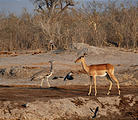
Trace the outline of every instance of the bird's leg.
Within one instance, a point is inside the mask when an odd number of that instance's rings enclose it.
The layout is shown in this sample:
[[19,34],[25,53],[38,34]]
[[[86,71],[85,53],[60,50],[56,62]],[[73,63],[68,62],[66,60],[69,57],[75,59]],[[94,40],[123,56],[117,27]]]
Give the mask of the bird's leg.
[[47,78],[47,82],[49,89],[51,87],[48,80],[48,76]]
[[42,86],[44,79],[45,78],[42,78],[40,87],[42,87]]

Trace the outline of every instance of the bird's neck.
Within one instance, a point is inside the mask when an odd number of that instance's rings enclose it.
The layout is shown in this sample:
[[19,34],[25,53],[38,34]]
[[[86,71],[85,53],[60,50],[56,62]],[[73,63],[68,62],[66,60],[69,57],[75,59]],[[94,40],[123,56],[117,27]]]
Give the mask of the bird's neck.
[[54,72],[50,72],[50,76],[49,74],[50,77],[53,73]]
[[50,72],[53,73],[53,64],[51,62]]

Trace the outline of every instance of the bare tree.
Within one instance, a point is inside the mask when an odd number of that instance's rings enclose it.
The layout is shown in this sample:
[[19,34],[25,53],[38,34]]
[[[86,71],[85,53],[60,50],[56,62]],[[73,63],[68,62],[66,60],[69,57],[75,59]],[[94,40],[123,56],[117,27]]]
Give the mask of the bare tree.
[[34,4],[37,5],[37,10],[36,8],[37,12],[47,14],[49,18],[53,18],[52,17],[56,18],[60,16],[62,12],[63,13],[66,9],[68,9],[69,6],[74,6],[74,2],[71,0],[30,0],[33,1]]
[[[38,7],[35,10],[42,16],[37,22],[39,23],[35,24],[42,30],[48,42],[48,46],[51,45],[56,46],[54,45],[55,39],[60,40],[61,36],[60,29],[61,31],[61,24],[60,22],[62,21],[58,20],[62,17],[64,11],[65,11],[70,7],[74,6],[74,2],[71,0],[30,0]],[[52,41],[52,45],[51,42],[50,41]],[[53,48],[52,46],[50,47]]]

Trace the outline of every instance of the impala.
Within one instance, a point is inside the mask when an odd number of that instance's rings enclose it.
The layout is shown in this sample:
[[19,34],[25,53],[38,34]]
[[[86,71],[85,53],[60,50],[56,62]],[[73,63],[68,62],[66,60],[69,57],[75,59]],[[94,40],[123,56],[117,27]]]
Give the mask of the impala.
[[99,76],[103,77],[103,76],[107,77],[108,81],[109,79],[110,84],[109,89],[107,93],[107,95],[109,95],[111,91],[113,81],[111,80],[113,80],[117,83],[118,91],[119,96],[120,94],[120,88],[119,83],[117,79],[114,74],[114,66],[110,64],[102,64],[90,65],[88,66],[85,61],[85,53],[84,55],[78,58],[75,62],[76,63],[81,62],[83,68],[90,77],[90,85],[88,95],[91,95],[92,81],[93,79],[94,83],[95,91],[95,96],[97,95],[96,82],[96,77]]

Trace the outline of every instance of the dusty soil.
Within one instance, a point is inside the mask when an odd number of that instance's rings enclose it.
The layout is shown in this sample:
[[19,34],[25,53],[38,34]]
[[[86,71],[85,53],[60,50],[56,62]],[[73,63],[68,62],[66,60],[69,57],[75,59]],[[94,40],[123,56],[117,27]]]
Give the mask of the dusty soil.
[[[93,114],[90,110],[91,107],[94,110],[98,105],[99,109],[96,119],[104,120],[118,119],[125,120],[138,119],[137,112],[138,114],[138,52],[130,51],[122,49],[114,48],[101,48],[90,46],[86,44],[74,44],[75,49],[70,51],[58,50],[47,52],[31,53],[33,52],[22,52],[18,51],[15,55],[8,54],[8,55],[1,54],[0,57],[0,120],[52,120],[91,120],[93,115]],[[118,93],[115,81],[110,95],[108,97],[106,94],[108,90],[109,86],[109,82],[104,78],[97,77],[97,89],[98,93],[96,97],[94,95],[94,88],[92,92],[92,96],[87,96],[88,91],[89,87],[89,77],[82,70],[80,64],[75,64],[74,62],[77,57],[81,55],[84,51],[88,53],[88,56],[86,56],[86,61],[88,65],[91,64],[110,63],[115,66],[115,75],[119,81],[121,88],[121,96],[116,95]],[[48,61],[53,59],[57,62],[54,63],[54,73],[49,80],[52,87],[47,89],[47,84],[45,80],[43,86],[44,87],[40,88],[40,80],[30,81],[30,77],[41,70],[46,69],[46,71],[49,71],[49,66]],[[63,78],[69,71],[73,71],[75,73],[73,75],[74,79],[69,81],[64,82]],[[52,78],[57,77],[57,80]]]
[[[137,111],[138,113],[137,105],[138,87],[138,86],[121,86],[121,96],[118,96],[117,93],[118,92],[116,87],[113,87],[111,95],[109,96],[106,95],[107,90],[107,86],[100,86],[97,88],[98,92],[98,94],[96,98],[93,94],[92,96],[87,96],[88,88],[88,86],[64,86],[60,87],[44,88],[39,88],[35,86],[21,86],[15,85],[17,86],[1,86],[0,89],[0,107],[1,119],[8,119],[6,120],[13,119],[32,119],[36,120],[39,119],[44,119],[48,120],[53,119],[63,120],[67,119],[82,120],[91,120],[93,115],[89,109],[91,108],[94,109],[98,106],[99,108],[99,112],[97,116],[97,119],[113,119],[130,120],[137,119]],[[79,112],[81,108],[81,112],[83,112],[86,114],[79,113]],[[48,114],[50,112],[53,113],[52,116]],[[44,110],[47,114],[43,115]],[[55,109],[59,110],[57,115],[57,110],[56,112]],[[69,107],[73,105],[71,104],[75,105],[71,108]],[[78,109],[75,112],[74,109]],[[85,113],[86,110],[89,113]],[[66,105],[64,109],[64,104]],[[43,106],[45,109],[42,109]],[[48,108],[46,107],[50,107],[50,109]],[[63,115],[59,115],[59,113],[61,114]],[[70,103],[65,103],[68,102]],[[35,112],[38,111],[40,112]]]
[[[46,88],[41,88],[34,86],[21,86],[18,85],[14,86],[1,86],[0,89],[0,101],[5,101],[24,102],[32,102],[36,100],[36,99],[42,101],[47,101],[51,99],[60,99],[73,97],[89,97],[89,96],[87,96],[88,90],[89,90],[89,86],[79,86],[81,85],[65,86],[56,87]],[[138,95],[138,86],[121,86],[121,95],[124,96],[122,95],[132,94],[136,96]],[[98,92],[97,97],[104,97],[108,96],[106,95],[109,86],[98,86],[97,88]],[[116,87],[113,87],[110,96],[118,96],[118,91]],[[90,96],[92,98],[95,98],[94,94]],[[94,93],[94,91],[92,92]]]

